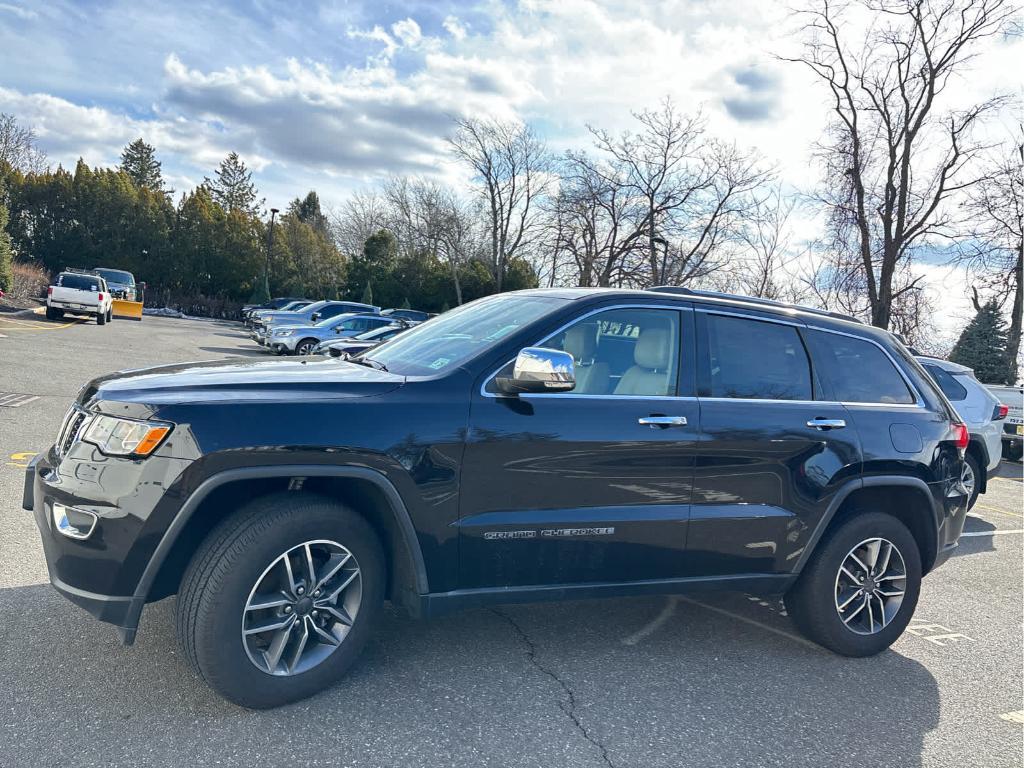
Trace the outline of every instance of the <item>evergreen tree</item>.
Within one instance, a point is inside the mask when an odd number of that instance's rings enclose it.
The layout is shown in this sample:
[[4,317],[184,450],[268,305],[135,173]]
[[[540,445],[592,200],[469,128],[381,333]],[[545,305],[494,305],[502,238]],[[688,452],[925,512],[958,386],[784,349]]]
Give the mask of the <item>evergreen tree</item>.
[[403,300],[403,301],[400,308],[405,309],[412,309],[409,299],[407,295]]
[[311,191],[302,199],[297,198],[289,205],[289,213],[293,214],[298,220],[310,226],[321,234],[326,234],[328,230],[327,218],[322,211],[318,195],[315,191]]
[[9,292],[13,286],[12,263],[13,259],[10,235],[7,231],[8,217],[8,210],[0,201],[0,291]]
[[1012,384],[1006,358],[1007,330],[996,301],[992,300],[980,307],[976,315],[964,330],[957,341],[949,357],[950,361],[972,368],[978,381],[987,384]]
[[373,295],[371,282],[367,281],[362,294],[360,301],[363,303],[373,305]]
[[163,192],[163,185],[161,170],[161,163],[155,158],[155,148],[145,142],[141,137],[127,145],[122,153],[120,169],[127,174],[137,187],[155,192]]
[[211,198],[227,212],[239,212],[252,216],[257,216],[264,200],[258,198],[258,193],[252,181],[252,174],[236,152],[231,152],[221,163],[213,180],[206,178],[203,184],[210,190]]

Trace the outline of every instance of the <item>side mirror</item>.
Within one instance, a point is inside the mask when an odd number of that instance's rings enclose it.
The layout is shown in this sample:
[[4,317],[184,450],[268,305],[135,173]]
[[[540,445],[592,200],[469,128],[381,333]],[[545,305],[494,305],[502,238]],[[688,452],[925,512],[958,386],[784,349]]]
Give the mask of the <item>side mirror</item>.
[[528,347],[521,350],[515,359],[512,377],[498,377],[495,382],[499,390],[508,394],[556,392],[571,391],[575,386],[574,360],[571,354],[562,351],[539,347]]
[[318,312],[313,312],[311,316],[311,321],[314,322],[318,321],[321,318],[321,314]]

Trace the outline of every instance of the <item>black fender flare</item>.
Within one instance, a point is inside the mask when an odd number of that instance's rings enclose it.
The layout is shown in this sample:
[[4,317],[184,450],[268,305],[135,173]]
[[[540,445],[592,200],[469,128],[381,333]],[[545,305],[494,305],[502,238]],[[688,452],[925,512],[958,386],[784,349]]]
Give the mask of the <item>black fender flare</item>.
[[381,491],[391,507],[404,543],[410,553],[413,578],[417,594],[429,593],[429,585],[422,553],[410,515],[397,489],[382,473],[367,467],[319,465],[277,465],[270,466],[234,468],[217,473],[205,479],[189,496],[162,537],[146,567],[133,594],[124,626],[119,628],[124,644],[129,645],[133,642],[144,605],[157,575],[174,544],[201,503],[212,491],[224,484],[241,480],[302,477],[334,477],[353,478],[371,482]]
[[978,485],[979,493],[987,493],[988,466],[991,459],[987,445],[984,441],[976,437],[971,437],[968,445],[967,452],[974,450],[980,454],[981,458],[978,475],[975,479],[976,484]]
[[794,578],[799,575],[843,502],[855,491],[870,487],[890,487],[897,486],[914,488],[923,492],[928,502],[931,514],[928,518],[929,526],[934,540],[935,554],[939,548],[938,534],[941,515],[928,484],[919,478],[899,475],[879,475],[861,478],[851,479],[838,490],[809,538],[807,543],[792,572]]

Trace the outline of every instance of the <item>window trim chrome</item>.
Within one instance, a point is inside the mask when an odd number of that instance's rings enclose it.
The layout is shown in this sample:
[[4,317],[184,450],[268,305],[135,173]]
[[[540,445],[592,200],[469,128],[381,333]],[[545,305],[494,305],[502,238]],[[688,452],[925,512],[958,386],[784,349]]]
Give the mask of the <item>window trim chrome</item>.
[[[677,401],[696,400],[696,396],[663,396],[617,395],[612,394],[602,395],[581,394],[572,392],[554,393],[522,393],[515,395],[487,392],[486,388],[497,376],[500,371],[516,359],[513,357],[499,366],[480,385],[479,392],[482,397],[492,399],[541,398],[559,397],[557,398],[625,400],[660,400]],[[527,346],[542,347],[546,342],[577,323],[595,314],[622,309],[647,309],[670,310],[680,312],[693,311],[693,307],[682,304],[665,304],[632,303],[609,305],[595,308],[585,314],[577,316],[537,342]],[[680,326],[680,339],[684,329]]]
[[[822,327],[803,320],[792,320],[730,310],[682,305],[637,303],[639,304],[616,304],[596,308],[567,322],[532,346],[541,346],[547,341],[578,322],[598,313],[621,309],[662,309],[731,316],[761,322],[773,323],[843,336],[870,343],[878,347],[894,367],[915,399],[914,403],[891,403],[825,400],[793,400],[758,398],[730,398],[690,396],[674,396],[604,395],[579,394],[570,392],[556,393],[525,393],[518,395],[496,394],[485,391],[487,386],[503,368],[516,359],[512,358],[501,365],[484,380],[480,387],[480,396],[492,399],[527,398],[564,398],[610,400],[660,400],[671,401],[746,402],[774,404],[803,404],[823,406],[864,407],[904,409],[925,409],[926,404],[918,389],[905,373],[892,355],[876,340],[865,336]],[[813,373],[814,361],[808,350]]]

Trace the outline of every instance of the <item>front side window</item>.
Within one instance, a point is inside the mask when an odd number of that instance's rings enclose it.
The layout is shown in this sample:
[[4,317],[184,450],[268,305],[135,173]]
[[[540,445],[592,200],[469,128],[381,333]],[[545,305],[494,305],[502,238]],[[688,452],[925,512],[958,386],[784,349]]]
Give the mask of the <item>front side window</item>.
[[724,315],[706,314],[707,362],[706,382],[703,388],[708,397],[722,398],[781,400],[809,400],[813,398],[811,371],[808,357],[797,329],[789,325]]
[[907,384],[885,352],[874,343],[862,339],[811,329],[808,334],[816,363],[831,383],[834,399],[846,403],[887,404],[913,404],[915,399]]
[[609,310],[586,317],[539,345],[568,352],[574,357],[576,382],[571,394],[639,396],[671,396],[676,394],[679,370],[680,320],[678,310],[630,308]]

